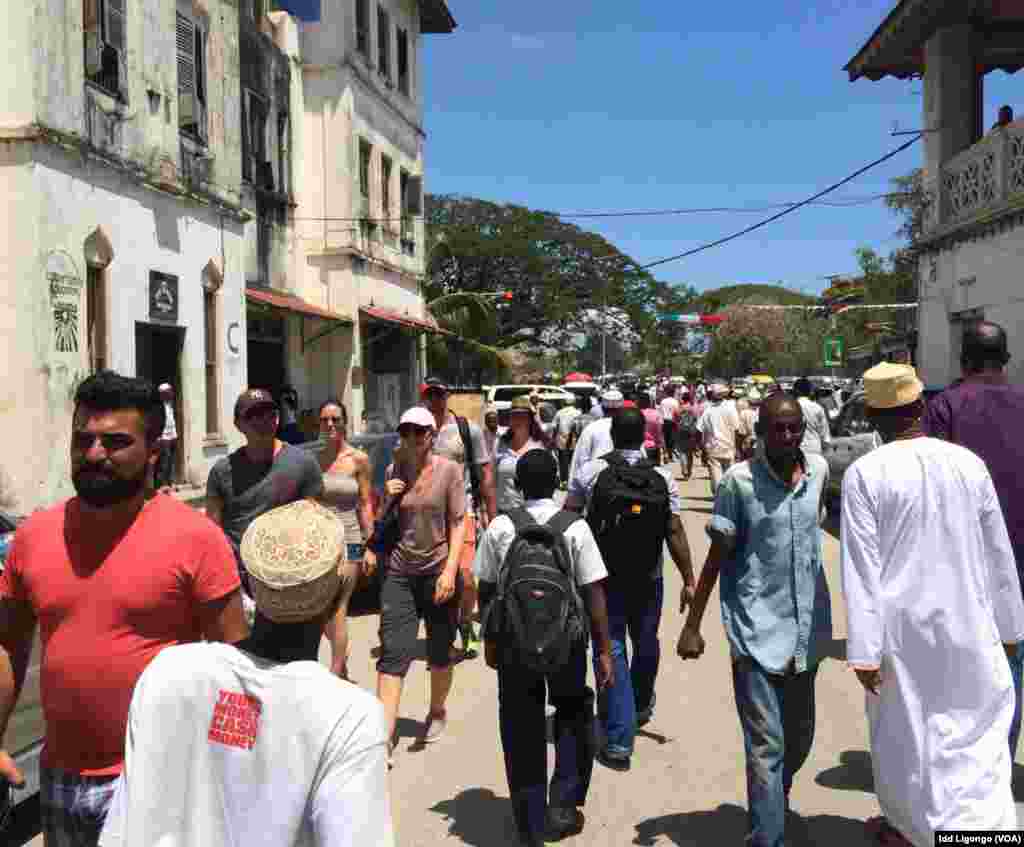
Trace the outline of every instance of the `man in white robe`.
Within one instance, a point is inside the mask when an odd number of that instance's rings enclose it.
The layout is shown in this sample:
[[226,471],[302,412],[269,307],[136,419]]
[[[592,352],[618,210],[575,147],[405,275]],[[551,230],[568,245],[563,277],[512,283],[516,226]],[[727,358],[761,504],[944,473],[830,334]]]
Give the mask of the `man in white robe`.
[[873,828],[891,844],[900,835],[917,847],[932,847],[937,830],[1015,830],[1018,824],[1011,789],[1011,762],[1006,740],[1014,708],[1014,693],[1007,655],[1024,636],[1024,609],[1014,557],[994,486],[982,460],[964,448],[922,435],[922,386],[911,366],[883,363],[864,374],[868,414],[886,443],[855,462],[844,474],[842,497],[842,574],[848,621],[847,658],[865,688],[876,792],[885,819]]

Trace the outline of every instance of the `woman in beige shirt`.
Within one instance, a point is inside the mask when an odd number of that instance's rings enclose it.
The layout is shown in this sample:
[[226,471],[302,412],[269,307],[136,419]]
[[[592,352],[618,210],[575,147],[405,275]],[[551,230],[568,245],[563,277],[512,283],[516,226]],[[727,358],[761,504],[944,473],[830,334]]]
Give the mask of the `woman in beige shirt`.
[[347,443],[347,411],[339,401],[333,398],[321,405],[319,412],[320,434],[326,445],[319,458],[324,481],[324,490],[320,500],[337,515],[344,525],[347,554],[343,567],[341,595],[337,611],[325,627],[325,633],[332,646],[332,671],[347,679],[348,632],[347,619],[349,601],[358,583],[364,560],[364,544],[373,526],[373,514],[371,498],[371,471],[368,455]]
[[[430,707],[421,741],[428,744],[440,738],[447,726],[445,704],[454,677],[450,652],[457,631],[458,615],[457,577],[465,530],[466,499],[462,465],[432,452],[436,429],[433,414],[420,406],[403,413],[399,426],[401,441],[394,464],[387,471],[386,493],[389,497],[383,508],[387,509],[392,498],[399,497],[399,539],[388,561],[379,564],[386,569],[381,595],[382,609],[380,628],[381,654],[378,663],[378,695],[384,706],[389,735],[389,760],[404,678],[414,657],[420,619],[425,620],[431,683]],[[372,551],[367,551],[367,562],[376,564]]]

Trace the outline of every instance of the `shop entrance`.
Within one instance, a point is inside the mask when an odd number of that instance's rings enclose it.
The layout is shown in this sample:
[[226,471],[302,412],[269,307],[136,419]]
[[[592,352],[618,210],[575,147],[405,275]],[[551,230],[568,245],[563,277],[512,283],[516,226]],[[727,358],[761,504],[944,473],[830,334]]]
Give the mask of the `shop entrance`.
[[175,479],[180,480],[184,478],[184,458],[186,454],[186,429],[182,414],[182,399],[181,358],[186,331],[183,327],[136,323],[135,332],[136,376],[149,380],[156,386],[166,382],[174,388],[174,411],[178,434],[178,446],[175,464]]
[[286,382],[285,361],[285,317],[275,310],[250,308],[247,313],[247,361],[248,387],[267,389],[277,398]]

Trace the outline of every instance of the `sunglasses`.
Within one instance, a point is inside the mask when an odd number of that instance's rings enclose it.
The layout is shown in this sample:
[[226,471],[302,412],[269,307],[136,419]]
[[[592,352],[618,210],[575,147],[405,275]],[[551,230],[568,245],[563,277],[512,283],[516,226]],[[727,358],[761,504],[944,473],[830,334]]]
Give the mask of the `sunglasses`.
[[344,420],[341,416],[325,416],[320,418],[321,424],[332,424],[337,425]]
[[411,434],[417,435],[417,436],[425,434],[432,431],[432,427],[421,426],[413,424],[405,424],[399,430],[399,436],[405,436]]
[[105,433],[99,434],[82,431],[77,431],[72,434],[71,442],[73,449],[84,452],[89,451],[98,439],[105,452],[110,453],[121,451],[135,444],[136,439],[128,434],[114,433]]
[[264,405],[254,407],[246,411],[242,416],[245,421],[254,420],[271,415],[276,415],[278,411],[277,407],[272,405]]
[[773,424],[771,428],[773,432],[779,435],[787,434],[800,435],[804,430],[804,423],[793,424],[781,422],[778,422]]

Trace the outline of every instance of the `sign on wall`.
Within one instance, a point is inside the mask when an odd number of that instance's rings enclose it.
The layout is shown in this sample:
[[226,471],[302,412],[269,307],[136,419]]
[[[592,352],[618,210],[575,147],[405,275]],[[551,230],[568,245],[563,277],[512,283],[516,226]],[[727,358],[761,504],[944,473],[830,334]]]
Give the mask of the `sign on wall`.
[[844,353],[844,339],[840,336],[829,336],[824,339],[823,361],[824,367],[840,367],[843,365]]
[[163,322],[176,323],[178,319],[178,276],[151,270],[149,284],[149,313],[151,319]]
[[83,284],[76,268],[70,258],[61,252],[54,252],[47,258],[46,273],[53,319],[53,350],[58,353],[67,354],[78,354],[80,347],[81,290]]
[[378,401],[379,411],[386,415],[389,421],[393,421],[396,427],[402,413],[401,374],[381,374],[377,376],[378,392]]

